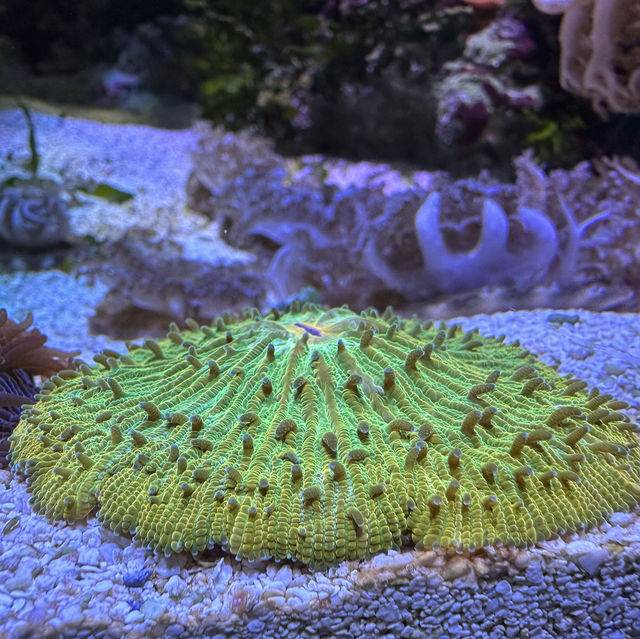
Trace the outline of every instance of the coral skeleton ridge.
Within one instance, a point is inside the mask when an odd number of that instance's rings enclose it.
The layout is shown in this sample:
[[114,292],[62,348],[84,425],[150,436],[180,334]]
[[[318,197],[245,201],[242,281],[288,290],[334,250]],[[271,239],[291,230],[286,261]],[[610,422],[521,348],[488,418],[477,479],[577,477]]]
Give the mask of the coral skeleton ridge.
[[637,43],[640,30],[640,9],[638,3],[632,0],[533,0],[534,5],[541,11],[552,14],[563,14],[559,34],[559,43],[561,48],[560,71],[560,83],[567,91],[591,99],[595,110],[606,118],[607,113],[640,113],[640,55]]
[[172,324],[166,339],[130,345],[127,355],[108,350],[96,355],[94,367],[78,360],[74,369],[60,371],[45,384],[36,404],[26,409],[11,438],[10,460],[13,471],[26,476],[34,506],[50,517],[76,520],[96,510],[98,518],[114,531],[134,533],[139,542],[163,552],[198,551],[218,545],[237,557],[291,559],[318,566],[364,557],[412,543],[418,548],[450,547],[469,550],[491,545],[524,546],[564,533],[598,525],[613,511],[631,509],[640,499],[640,453],[636,434],[640,429],[623,411],[627,405],[571,377],[563,377],[519,346],[449,326],[397,318],[389,307],[383,314],[371,309],[356,314],[345,307],[331,309],[293,303],[285,312],[274,310],[263,316],[255,309],[219,318],[209,327],[188,319],[185,331]]

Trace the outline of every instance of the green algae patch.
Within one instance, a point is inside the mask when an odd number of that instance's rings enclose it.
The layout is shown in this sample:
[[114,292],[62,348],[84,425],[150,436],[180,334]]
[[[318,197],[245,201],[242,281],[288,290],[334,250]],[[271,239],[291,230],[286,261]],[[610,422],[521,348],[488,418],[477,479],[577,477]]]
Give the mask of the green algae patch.
[[519,346],[442,324],[436,325],[369,310],[357,315],[345,307],[334,309],[295,304],[285,312],[227,314],[206,327],[187,319],[187,331],[172,325],[166,339],[130,345],[126,356],[109,350],[95,356],[96,366],[78,362],[76,369],[61,371],[47,382],[35,405],[26,409],[11,438],[11,470],[26,477],[34,506],[50,518],[77,520],[94,511],[109,529],[132,533],[141,543],[162,552],[199,551],[218,545],[239,558],[290,558],[319,567],[400,547],[475,549],[490,545],[521,546],[599,524],[613,511],[628,510],[640,500],[640,454],[636,426],[623,411],[627,405],[571,377],[563,377]]

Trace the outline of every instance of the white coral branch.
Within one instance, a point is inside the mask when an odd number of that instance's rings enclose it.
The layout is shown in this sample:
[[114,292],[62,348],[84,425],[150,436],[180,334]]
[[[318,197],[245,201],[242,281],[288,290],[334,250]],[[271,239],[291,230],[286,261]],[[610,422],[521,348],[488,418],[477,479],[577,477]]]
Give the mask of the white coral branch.
[[440,227],[440,193],[432,192],[420,208],[415,219],[415,227],[423,258],[425,275],[443,292],[462,291],[488,285],[511,283],[520,289],[528,287],[541,280],[547,272],[558,250],[558,238],[556,228],[546,215],[539,211],[523,206],[519,207],[516,217],[533,239],[527,249],[516,254],[508,251],[509,222],[506,214],[500,205],[489,199],[485,201],[482,213],[482,231],[476,246],[469,252],[453,252],[446,245]]
[[561,195],[557,193],[557,198],[562,212],[566,220],[568,232],[568,238],[561,255],[557,270],[557,275],[555,279],[561,284],[569,284],[573,279],[577,269],[578,259],[578,254],[582,237],[585,231],[594,224],[607,219],[611,214],[610,210],[596,213],[579,223],[576,220],[572,210]]

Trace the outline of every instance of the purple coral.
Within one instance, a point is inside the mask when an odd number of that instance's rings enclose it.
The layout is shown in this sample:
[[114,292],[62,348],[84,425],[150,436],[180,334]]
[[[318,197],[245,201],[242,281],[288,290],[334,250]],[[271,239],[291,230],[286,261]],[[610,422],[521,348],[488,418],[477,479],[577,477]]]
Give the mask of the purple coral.
[[[633,308],[633,290],[640,279],[640,259],[634,249],[640,241],[636,210],[640,201],[640,181],[633,166],[600,167],[585,162],[571,171],[560,170],[547,174],[526,154],[515,160],[516,184],[504,184],[484,173],[473,179],[455,180],[445,173],[417,174],[395,176],[390,190],[381,178],[378,166],[305,158],[290,162],[271,153],[269,169],[243,181],[234,172],[245,175],[252,158],[243,163],[241,141],[228,136],[221,145],[218,134],[200,158],[191,180],[192,206],[219,220],[226,242],[254,253],[256,272],[266,283],[269,302],[273,304],[307,286],[315,286],[323,302],[338,306],[346,301],[357,307],[413,304],[439,297],[444,306],[456,296],[481,296],[483,310],[526,307],[534,297],[539,305],[579,304],[591,308]],[[215,168],[233,151],[235,169],[221,182]]]
[[521,289],[533,285],[546,274],[556,254],[558,247],[557,231],[551,221],[541,211],[521,206],[512,220],[518,221],[530,239],[526,249],[515,254],[508,250],[509,221],[503,208],[496,202],[490,199],[485,200],[482,211],[482,228],[479,240],[470,252],[454,253],[446,246],[440,227],[440,193],[432,192],[418,211],[415,220],[415,228],[423,255],[425,276],[430,280],[437,283],[438,290],[444,292],[468,290],[482,286],[510,283]]
[[438,102],[436,132],[441,141],[448,145],[453,143],[468,144],[475,142],[482,136],[492,117],[498,112],[504,113],[506,105],[519,110],[524,108],[539,109],[542,103],[540,89],[535,85],[522,85],[520,67],[535,49],[534,41],[523,23],[510,16],[505,16],[494,21],[483,30],[468,37],[461,57],[444,64],[436,93]]

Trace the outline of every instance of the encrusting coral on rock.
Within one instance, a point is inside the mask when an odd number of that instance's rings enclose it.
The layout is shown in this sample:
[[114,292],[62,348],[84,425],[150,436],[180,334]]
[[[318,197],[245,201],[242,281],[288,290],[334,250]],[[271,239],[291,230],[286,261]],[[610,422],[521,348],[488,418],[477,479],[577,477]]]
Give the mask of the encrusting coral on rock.
[[[536,84],[525,84],[524,77],[531,83],[531,74],[526,72],[527,62],[536,46],[524,23],[511,16],[504,16],[493,21],[481,31],[467,37],[464,51],[459,58],[444,63],[435,83],[437,103],[435,133],[442,143],[449,145],[456,143],[470,144],[480,139],[490,139],[494,136],[506,144],[509,137],[505,131],[498,133],[495,129],[501,126],[514,128],[513,113],[527,109],[539,110],[543,102],[540,87]],[[495,128],[489,134],[486,127]]]
[[229,264],[205,246],[208,260],[201,255],[191,259],[175,239],[150,239],[130,231],[126,240],[110,243],[108,247],[111,258],[108,264],[98,263],[86,269],[89,274],[93,272],[109,287],[109,291],[96,307],[90,322],[91,331],[98,334],[105,333],[120,339],[129,339],[143,335],[163,335],[169,322],[182,320],[187,315],[200,322],[207,322],[224,310],[234,311],[248,305],[264,306],[268,285],[263,275],[243,262]]
[[30,313],[22,322],[15,322],[9,318],[5,309],[0,309],[0,468],[6,465],[6,456],[9,448],[8,437],[19,420],[22,406],[26,404],[32,404],[37,391],[33,376],[50,376],[69,366],[71,358],[79,353],[69,353],[44,346],[47,338],[36,329],[30,329],[33,319]]
[[613,512],[630,510],[640,499],[640,452],[636,435],[640,429],[623,411],[628,405],[570,376],[563,377],[519,346],[449,326],[401,319],[389,308],[381,314],[372,309],[356,314],[345,307],[331,309],[294,302],[289,309],[261,314],[255,309],[218,318],[210,328],[186,319],[187,331],[172,325],[165,340],[128,344],[128,354],[107,350],[95,356],[96,365],[61,371],[45,384],[35,405],[27,409],[11,438],[11,469],[26,477],[34,506],[49,517],[76,520],[96,510],[99,519],[113,531],[134,533],[137,541],[168,554],[185,550],[194,553],[218,545],[239,558],[292,558],[317,567],[364,557],[413,542],[418,549],[450,548],[471,550],[487,546],[522,547],[564,533],[595,526]]

